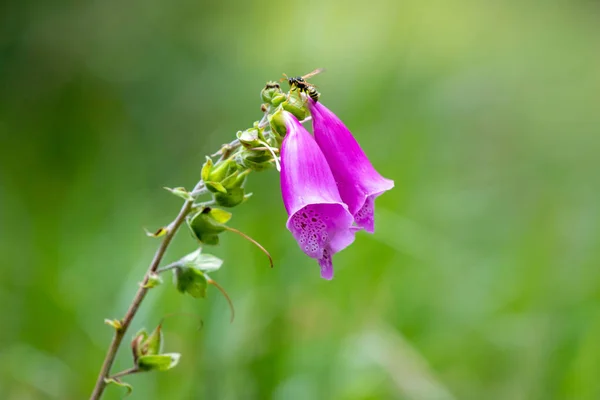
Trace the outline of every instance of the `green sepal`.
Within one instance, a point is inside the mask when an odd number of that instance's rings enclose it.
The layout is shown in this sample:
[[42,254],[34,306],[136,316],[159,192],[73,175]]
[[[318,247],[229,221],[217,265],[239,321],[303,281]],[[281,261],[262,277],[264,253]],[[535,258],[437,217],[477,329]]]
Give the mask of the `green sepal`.
[[115,319],[111,320],[109,319],[105,319],[104,322],[106,324],[113,327],[114,329],[118,331],[118,330],[122,329],[122,324],[120,320]]
[[205,274],[201,271],[195,268],[176,268],[174,271],[174,279],[177,290],[182,293],[187,293],[196,298],[205,298],[208,283]]
[[283,109],[291,113],[300,121],[306,118],[308,111],[305,103],[300,96],[294,95],[289,95],[287,101],[282,103]]
[[151,237],[156,238],[163,236],[167,233],[169,228],[167,227],[162,227],[158,229],[157,230],[157,231],[153,233],[147,230],[145,230],[147,236]]
[[280,93],[281,93],[281,88],[278,82],[273,81],[269,81],[262,90],[261,93],[261,98],[263,102],[269,103],[272,101],[273,97]]
[[160,323],[151,334],[147,338],[141,345],[141,353],[144,355],[154,355],[158,354],[162,352],[163,340],[163,336],[161,328],[162,328]]
[[227,193],[227,191],[224,186],[220,183],[219,182],[205,181],[205,185],[208,190],[214,193],[218,193],[219,192],[223,193]]
[[133,389],[132,385],[129,384],[121,381],[122,380],[111,378],[105,378],[104,381],[107,385],[110,384],[114,384],[127,390],[125,397],[129,396],[132,393]]
[[250,148],[256,147],[260,146],[259,130],[255,128],[251,128],[244,131],[238,131],[236,135],[241,144],[245,147]]
[[240,204],[245,201],[245,192],[243,188],[233,188],[228,190],[227,194],[217,193],[214,196],[216,203],[220,206],[231,208],[236,206]]
[[211,172],[205,181],[212,182],[222,182],[229,174],[231,165],[231,160],[227,160],[218,162],[213,168]]
[[186,268],[194,268],[199,270],[203,272],[212,272],[218,270],[223,265],[223,260],[211,254],[206,253],[202,253],[202,249],[197,249],[197,250],[187,255],[180,260],[181,265]]
[[284,94],[278,94],[272,98],[271,104],[276,107],[283,103],[286,99],[288,97]]
[[163,281],[159,274],[153,273],[149,275],[147,283],[142,287],[148,289],[156,287],[163,283]]
[[201,176],[202,180],[206,182],[207,181],[209,180],[209,176],[212,170],[213,162],[211,158],[207,156],[206,157],[206,161],[203,166],[201,172]]
[[219,241],[219,237],[218,234],[203,234],[200,240],[203,244],[210,245],[218,245]]
[[181,198],[188,201],[193,201],[194,199],[190,192],[188,192],[185,188],[181,187],[174,188],[164,187],[164,189]]
[[273,167],[273,162],[272,164],[273,156],[267,151],[247,151],[242,153],[238,156],[236,160],[240,165],[253,171],[259,172]]
[[142,350],[143,344],[148,338],[148,334],[144,328],[142,328],[135,334],[131,342],[131,348],[134,361],[137,363],[138,358],[144,354]]
[[271,129],[271,131],[281,138],[284,137],[287,131],[284,114],[283,113],[284,111],[282,107],[279,107],[275,112],[268,117],[269,122]]
[[166,354],[154,355],[149,355],[143,356],[138,359],[137,365],[140,370],[145,371],[165,371],[170,369],[174,367],[178,364],[180,357],[180,353],[164,353]]

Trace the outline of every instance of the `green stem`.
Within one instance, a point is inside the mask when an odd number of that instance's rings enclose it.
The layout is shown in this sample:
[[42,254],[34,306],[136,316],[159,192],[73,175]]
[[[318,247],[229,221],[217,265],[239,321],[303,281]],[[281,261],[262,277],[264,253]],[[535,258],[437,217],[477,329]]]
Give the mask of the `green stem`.
[[[107,384],[105,380],[109,377],[110,371],[118,350],[129,327],[147,293],[150,288],[144,287],[147,285],[150,275],[156,272],[166,252],[166,251],[177,231],[182,224],[192,208],[193,200],[188,200],[184,204],[174,221],[168,225],[169,228],[163,239],[152,260],[141,284],[137,291],[133,300],[121,322],[121,327],[115,330],[113,338],[106,355],[99,374],[92,394],[89,400],[99,400],[104,392]],[[199,182],[193,191],[200,189],[203,183]]]

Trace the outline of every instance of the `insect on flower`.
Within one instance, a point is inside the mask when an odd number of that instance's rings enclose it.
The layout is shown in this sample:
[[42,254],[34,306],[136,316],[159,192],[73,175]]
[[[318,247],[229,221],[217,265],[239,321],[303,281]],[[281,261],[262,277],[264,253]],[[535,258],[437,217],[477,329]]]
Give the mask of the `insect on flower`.
[[310,98],[316,102],[319,100],[320,94],[316,89],[315,85],[307,82],[306,80],[316,75],[325,71],[325,68],[319,68],[305,75],[301,76],[293,77],[289,77],[285,74],[281,81],[287,80],[289,84],[292,89],[296,89],[300,92],[306,93]]

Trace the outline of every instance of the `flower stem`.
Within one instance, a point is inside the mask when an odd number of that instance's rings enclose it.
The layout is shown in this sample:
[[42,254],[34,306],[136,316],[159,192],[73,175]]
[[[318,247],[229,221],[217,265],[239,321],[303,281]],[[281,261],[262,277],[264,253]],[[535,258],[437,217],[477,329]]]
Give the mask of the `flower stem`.
[[[193,201],[189,200],[185,202],[175,220],[168,225],[169,228],[163,239],[152,260],[141,284],[137,291],[133,300],[121,322],[121,327],[115,330],[113,338],[106,355],[99,374],[92,394],[89,400],[99,400],[101,397],[107,385],[105,379],[109,377],[109,373],[121,343],[130,325],[147,293],[149,288],[145,287],[148,282],[150,275],[156,272],[170,244],[178,229],[182,224],[192,208]],[[203,183],[199,182],[194,190],[201,189]]]
[[127,369],[117,373],[109,377],[109,379],[117,379],[124,376],[134,374],[142,371],[137,367],[133,367],[128,369]]

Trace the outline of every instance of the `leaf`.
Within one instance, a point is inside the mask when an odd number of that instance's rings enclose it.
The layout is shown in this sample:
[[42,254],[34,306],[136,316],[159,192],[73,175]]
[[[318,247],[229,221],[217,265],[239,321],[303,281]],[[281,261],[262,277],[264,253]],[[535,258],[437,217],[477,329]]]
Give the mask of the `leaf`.
[[164,189],[181,198],[187,201],[193,201],[194,199],[191,193],[186,190],[185,188],[181,187],[174,188],[164,187]]
[[104,322],[106,324],[113,327],[117,331],[122,329],[122,324],[120,320],[115,319],[111,320],[109,319],[105,319]]
[[223,185],[221,183],[217,182],[205,181],[205,185],[210,192],[217,193],[215,192],[227,193],[227,191]]
[[164,353],[166,354],[154,355],[147,355],[139,357],[137,365],[141,370],[146,371],[165,371],[170,369],[174,367],[178,364],[180,357],[180,353]]
[[133,388],[130,384],[123,382],[118,379],[110,378],[105,378],[104,380],[106,384],[114,384],[121,387],[125,388],[127,391],[125,397],[129,396],[132,392]]

